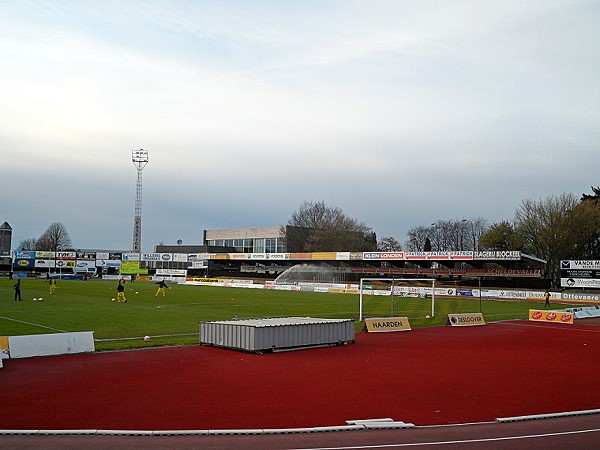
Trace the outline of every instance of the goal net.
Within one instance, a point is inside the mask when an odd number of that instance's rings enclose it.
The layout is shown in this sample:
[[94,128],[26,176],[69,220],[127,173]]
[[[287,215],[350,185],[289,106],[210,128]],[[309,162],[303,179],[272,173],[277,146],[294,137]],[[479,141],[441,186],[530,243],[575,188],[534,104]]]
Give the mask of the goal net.
[[359,286],[359,321],[364,320],[364,304],[366,296],[380,296],[391,297],[390,302],[390,315],[394,317],[394,302],[395,298],[410,297],[431,298],[431,317],[435,317],[435,279],[429,278],[361,278]]

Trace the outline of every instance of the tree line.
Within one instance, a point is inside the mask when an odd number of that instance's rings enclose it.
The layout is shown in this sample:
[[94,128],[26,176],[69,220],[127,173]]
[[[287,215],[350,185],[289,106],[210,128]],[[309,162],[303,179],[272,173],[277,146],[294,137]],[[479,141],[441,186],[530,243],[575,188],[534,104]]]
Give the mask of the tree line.
[[405,243],[392,236],[377,238],[374,231],[364,223],[346,216],[339,208],[329,206],[322,202],[305,202],[293,214],[287,225],[306,227],[311,229],[303,251],[442,251],[517,250],[546,261],[546,277],[552,280],[556,285],[560,285],[560,260],[600,260],[600,187],[591,186],[592,194],[584,194],[580,197],[567,193],[538,200],[524,199],[515,211],[513,219],[490,224],[485,218],[440,220],[427,226],[416,226],[408,230]]

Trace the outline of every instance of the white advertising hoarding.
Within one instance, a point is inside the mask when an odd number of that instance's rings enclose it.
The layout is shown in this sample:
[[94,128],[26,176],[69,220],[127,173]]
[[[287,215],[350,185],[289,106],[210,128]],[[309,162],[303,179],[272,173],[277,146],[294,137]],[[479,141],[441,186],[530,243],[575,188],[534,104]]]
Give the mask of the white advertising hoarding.
[[561,270],[600,270],[600,260],[561,260]]
[[561,287],[586,288],[596,288],[596,289],[600,288],[600,279],[594,278],[561,278]]

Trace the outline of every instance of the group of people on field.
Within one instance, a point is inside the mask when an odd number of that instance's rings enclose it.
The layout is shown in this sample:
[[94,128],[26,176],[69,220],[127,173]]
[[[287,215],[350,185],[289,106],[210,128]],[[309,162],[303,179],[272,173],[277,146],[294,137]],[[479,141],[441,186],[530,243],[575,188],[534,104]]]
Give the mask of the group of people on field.
[[[22,301],[21,288],[21,279],[18,279],[16,283],[15,283],[13,287],[14,291],[14,301]],[[54,278],[48,278],[48,280],[50,287],[50,294],[56,294],[56,279]]]
[[[117,301],[119,302],[128,303],[125,295],[124,279],[120,279],[118,283],[117,290]],[[13,287],[14,291],[14,301],[22,301],[21,284],[21,280],[19,277]],[[158,288],[155,296],[159,296],[161,293],[164,298],[165,294],[165,289],[170,289],[167,285],[164,280],[154,283],[158,285]],[[56,293],[57,282],[55,278],[46,277],[49,284],[50,292],[51,295]]]
[[[121,278],[118,283],[117,290],[117,302],[127,303],[127,300],[125,296],[125,288],[124,286],[125,282],[123,278]],[[170,289],[166,284],[164,280],[161,280],[155,283],[159,286],[156,293],[155,296],[162,294],[163,298],[165,295],[165,289],[168,288]]]

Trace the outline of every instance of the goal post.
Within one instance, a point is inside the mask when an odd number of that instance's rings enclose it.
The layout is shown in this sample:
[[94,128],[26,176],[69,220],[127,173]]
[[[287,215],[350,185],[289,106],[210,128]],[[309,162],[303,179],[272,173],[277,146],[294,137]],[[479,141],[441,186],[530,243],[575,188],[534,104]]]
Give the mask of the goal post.
[[394,294],[394,282],[418,282],[418,281],[431,283],[431,318],[435,317],[435,279],[429,278],[361,278],[359,286],[359,321],[363,321],[363,290],[364,282],[380,281],[378,282],[391,282],[391,290],[390,290],[392,297]]

